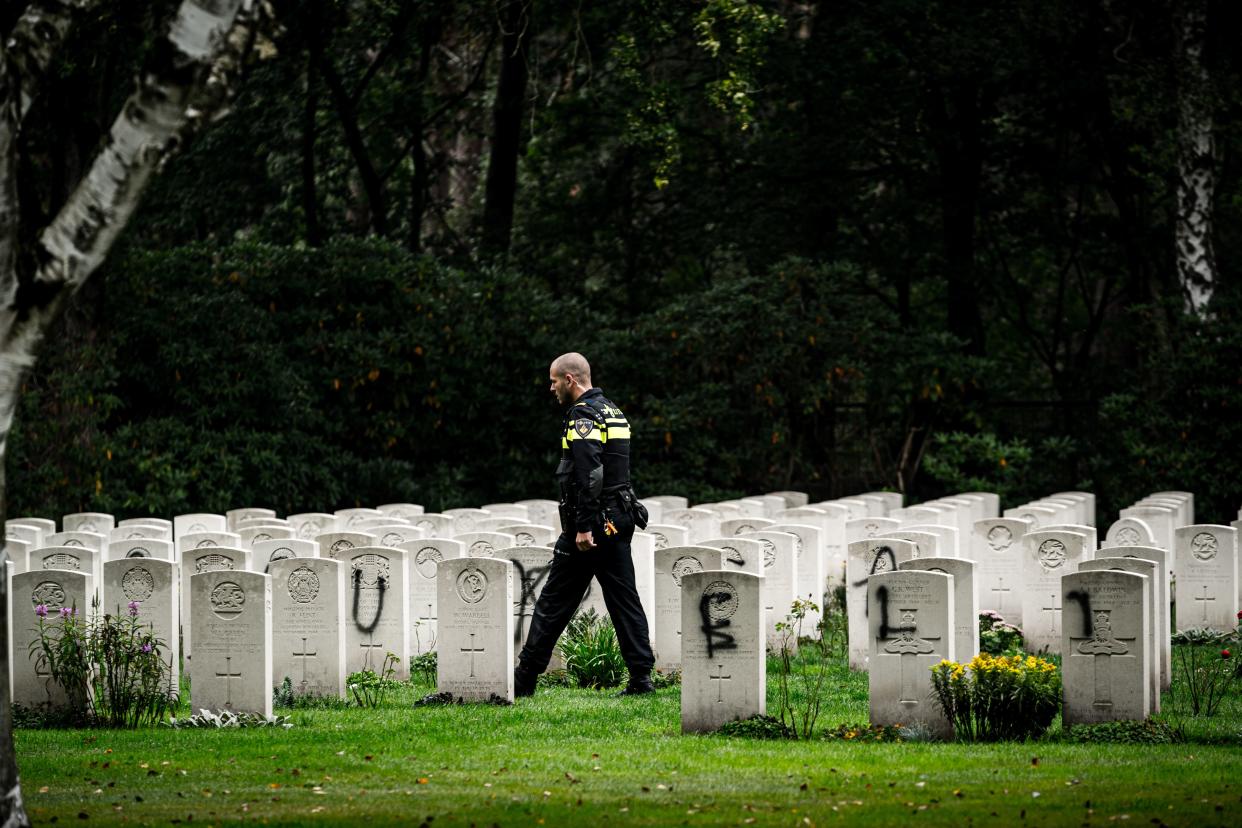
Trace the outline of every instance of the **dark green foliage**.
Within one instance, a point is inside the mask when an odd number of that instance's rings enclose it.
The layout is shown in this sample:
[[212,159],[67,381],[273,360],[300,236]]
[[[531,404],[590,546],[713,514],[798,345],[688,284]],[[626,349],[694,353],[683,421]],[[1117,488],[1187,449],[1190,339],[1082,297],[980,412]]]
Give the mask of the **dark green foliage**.
[[888,726],[864,724],[841,724],[822,732],[822,738],[829,740],[837,740],[862,743],[881,742],[891,743],[904,741],[906,737],[905,729],[898,726]]
[[1076,725],[1064,731],[1061,737],[1063,741],[1078,743],[1139,744],[1172,744],[1186,741],[1184,734],[1167,722],[1153,719],[1140,721],[1118,721],[1087,725]]
[[417,680],[422,683],[434,685],[437,681],[438,667],[438,652],[433,650],[414,657],[411,661],[411,681]]
[[719,729],[719,733],[726,736],[760,739],[789,739],[794,737],[790,728],[779,719],[768,715],[757,715],[749,718],[725,723]]
[[662,689],[670,687],[679,687],[681,684],[681,672],[678,670],[663,671],[657,669],[652,671],[651,676],[653,686],[657,689]]
[[979,629],[980,653],[1000,656],[1008,656],[1017,655],[1023,652],[1024,637],[1021,629],[1005,621],[998,613],[988,610],[979,614]]

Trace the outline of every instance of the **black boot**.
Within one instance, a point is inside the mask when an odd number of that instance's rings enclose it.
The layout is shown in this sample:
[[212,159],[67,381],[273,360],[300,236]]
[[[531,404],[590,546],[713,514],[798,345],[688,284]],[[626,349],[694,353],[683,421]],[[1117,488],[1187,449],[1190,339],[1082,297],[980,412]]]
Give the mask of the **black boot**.
[[626,688],[616,695],[619,697],[641,695],[653,692],[655,689],[649,673],[631,673]]
[[537,675],[525,670],[520,666],[514,669],[514,691],[515,697],[529,697],[533,696],[536,688],[537,680]]

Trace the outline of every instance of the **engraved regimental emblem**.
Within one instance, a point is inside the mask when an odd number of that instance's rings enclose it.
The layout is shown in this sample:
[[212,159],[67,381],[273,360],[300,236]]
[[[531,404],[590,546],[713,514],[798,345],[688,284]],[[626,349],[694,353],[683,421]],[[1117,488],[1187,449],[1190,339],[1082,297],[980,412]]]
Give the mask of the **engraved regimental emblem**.
[[414,559],[416,571],[423,577],[429,580],[435,578],[437,573],[438,565],[443,559],[443,555],[440,550],[433,547],[424,547],[417,552]]
[[320,529],[320,525],[317,521],[309,520],[301,524],[298,530],[298,536],[302,539],[313,539],[317,534],[321,534]]
[[251,540],[252,544],[258,542],[271,540],[272,538],[271,534],[261,532],[254,535]]
[[864,538],[874,538],[879,533],[880,529],[879,525],[875,523],[868,523],[864,525]]
[[495,552],[494,548],[491,543],[484,541],[478,541],[471,545],[469,552],[469,557],[493,557]]
[[288,595],[297,603],[308,603],[314,600],[318,596],[320,589],[320,581],[315,571],[306,566],[301,566],[289,574],[287,582]]
[[518,532],[515,536],[517,546],[522,547],[530,547],[534,545],[535,541],[534,537],[532,534],[525,532]]
[[1120,546],[1131,546],[1139,544],[1140,538],[1138,531],[1134,527],[1128,526],[1124,526],[1118,530],[1116,538]]
[[898,630],[898,636],[890,640],[884,646],[884,652],[892,654],[910,654],[914,655],[929,654],[935,651],[934,645],[916,635],[917,629],[915,610],[904,610],[901,619],[901,626]]
[[143,566],[136,566],[127,571],[122,578],[121,585],[123,593],[132,601],[146,601],[154,591],[154,579],[152,573]]
[[356,588],[371,589],[378,589],[381,578],[386,586],[390,583],[390,563],[388,558],[374,553],[367,553],[354,558],[352,564],[352,582]]
[[297,557],[293,550],[288,547],[280,547],[272,552],[269,559],[269,563],[293,558]]
[[745,560],[740,551],[732,547],[727,546],[722,547],[722,551],[725,555],[726,560],[730,563],[739,566],[745,566]]
[[671,569],[671,574],[676,586],[680,589],[683,576],[691,573],[703,571],[703,565],[698,559],[692,556],[684,556],[677,559],[674,563]]
[[43,569],[47,570],[52,569],[57,569],[79,571],[81,570],[81,562],[77,557],[66,553],[54,553],[43,558]]
[[390,548],[394,548],[405,540],[401,534],[394,532],[387,532],[381,539],[381,545]]
[[243,610],[245,602],[245,593],[239,584],[229,581],[223,581],[214,588],[210,595],[210,601],[213,613],[218,617],[225,620],[230,620],[240,614]]
[[218,543],[212,539],[203,539],[197,543],[195,548],[214,548],[218,547]]
[[71,538],[64,541],[62,545],[68,547],[80,548],[84,548],[84,543],[80,540]]
[[415,523],[415,527],[428,531],[435,531],[435,525],[433,521],[429,520],[422,520]]
[[761,541],[763,545],[763,561],[765,569],[772,567],[776,561],[776,553],[774,543],[765,539]]
[[486,595],[488,582],[485,574],[481,570],[470,567],[465,569],[459,574],[456,583],[456,592],[465,603],[472,604],[480,602]]
[[205,525],[200,523],[195,523],[190,526],[187,533],[195,533],[204,532],[208,531]]
[[96,524],[92,521],[88,520],[78,525],[77,531],[96,533],[99,531]]
[[739,603],[736,587],[730,582],[721,580],[713,582],[707,585],[702,596],[702,601],[706,605],[709,618],[717,622],[727,620],[736,613]]
[[32,605],[37,606],[41,604],[46,606],[51,610],[57,610],[66,605],[66,591],[59,583],[52,581],[45,581],[38,584],[32,591],[31,595]]
[[1129,652],[1127,645],[1122,641],[1116,639],[1112,630],[1110,616],[1112,610],[1096,610],[1093,616],[1093,637],[1079,644],[1077,648],[1079,653],[1091,655],[1121,655]]
[[893,554],[891,549],[886,546],[877,546],[872,549],[872,562],[870,568],[870,574],[874,574],[887,572],[893,569]]
[[152,557],[150,553],[146,548],[139,546],[135,546],[127,551],[124,557],[127,558],[148,558]]
[[364,519],[364,515],[360,513],[350,515],[347,519],[346,524],[348,526],[355,526]]
[[233,561],[227,556],[220,554],[208,554],[199,558],[195,564],[195,569],[197,573],[221,570],[231,570],[235,567]]
[[1052,570],[1060,568],[1065,562],[1067,554],[1064,544],[1054,539],[1050,539],[1041,543],[1037,551],[1038,561],[1045,570]]
[[1013,540],[1013,532],[1007,527],[998,525],[992,527],[987,534],[987,542],[992,549],[997,552],[1002,552],[1006,551],[1011,547]]
[[734,536],[756,531],[754,526],[747,524],[742,524],[735,527]]
[[667,538],[664,534],[657,532],[652,533],[655,543],[655,549],[660,550],[668,547],[668,542]]
[[1213,534],[1206,532],[1200,532],[1193,537],[1191,543],[1191,551],[1195,558],[1201,561],[1207,561],[1215,558],[1218,549],[1217,540]]
[[339,539],[332,543],[329,550],[329,556],[335,559],[343,552],[355,548],[355,545],[350,541],[346,539]]
[[474,518],[466,515],[462,515],[455,518],[455,527],[458,533],[465,533],[472,532],[475,527],[475,522]]

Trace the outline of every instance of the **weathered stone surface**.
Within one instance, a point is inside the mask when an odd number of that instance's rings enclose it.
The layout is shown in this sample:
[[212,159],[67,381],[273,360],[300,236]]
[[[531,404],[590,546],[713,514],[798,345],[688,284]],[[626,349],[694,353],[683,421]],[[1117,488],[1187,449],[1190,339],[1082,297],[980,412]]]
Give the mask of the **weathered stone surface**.
[[270,572],[273,595],[272,623],[273,633],[273,681],[278,685],[288,676],[296,694],[346,698],[346,564],[335,560],[300,556],[271,561]]
[[272,660],[271,581],[268,575],[244,571],[216,570],[190,576],[192,627],[192,650],[195,654],[194,675],[191,685],[191,709],[196,712],[200,710],[244,712],[272,715]]
[[736,571],[704,571],[683,576],[681,589],[682,667],[681,716],[683,732],[703,732],[717,729],[726,722],[764,714],[766,710],[766,667],[765,626],[760,576]]
[[1063,651],[1063,722],[1067,725],[1117,720],[1142,720],[1151,711],[1150,650],[1150,613],[1144,576],[1120,571],[1090,571],[1066,574],[1061,581],[1064,608]]
[[513,671],[514,621],[513,609],[515,588],[512,562],[502,558],[468,557],[441,562],[437,577],[439,614],[439,633],[437,690],[467,701],[486,701],[494,696],[510,701],[514,699]]

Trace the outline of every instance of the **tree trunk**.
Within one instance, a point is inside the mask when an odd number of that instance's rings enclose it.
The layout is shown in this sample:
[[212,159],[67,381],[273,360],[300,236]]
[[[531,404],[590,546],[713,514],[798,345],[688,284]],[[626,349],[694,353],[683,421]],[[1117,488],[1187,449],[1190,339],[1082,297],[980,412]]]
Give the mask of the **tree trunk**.
[[[215,117],[223,114],[236,89],[236,81],[253,46],[265,5],[242,0],[182,0],[166,38],[158,42],[90,168],[53,219],[27,251],[17,254],[21,241],[16,179],[19,128],[22,117],[37,94],[42,76],[70,27],[72,16],[92,4],[84,2],[36,3],[27,8],[0,58],[0,518],[4,517],[3,461],[24,375],[34,363],[43,337],[73,295],[98,268],[137,207],[146,188],[164,163]],[[26,825],[11,732],[7,624],[0,636],[0,813],[0,827]],[[7,551],[0,551],[0,618],[8,613]],[[21,71],[21,98],[15,91],[19,81],[6,73],[10,66]]]
[[319,96],[317,77],[317,65],[321,59],[322,45],[320,30],[322,23],[320,4],[317,0],[308,4],[306,86],[306,95],[303,116],[302,155],[302,195],[306,242],[309,247],[318,247],[322,242],[322,233],[319,221],[315,152],[316,148],[316,120]]
[[500,72],[493,109],[493,129],[485,189],[485,204],[483,216],[482,247],[484,253],[504,256],[510,248],[517,185],[517,167],[522,145],[521,130],[528,77],[526,45],[528,41],[527,29],[530,21],[527,4],[533,0],[506,0],[500,12],[503,41]]
[[409,248],[411,252],[417,254],[422,252],[422,232],[430,179],[424,133],[426,116],[425,97],[430,72],[432,52],[440,37],[440,17],[438,11],[430,19],[424,22],[419,39],[419,55],[411,104],[411,126],[410,157],[413,165],[409,217]]
[[1188,310],[1199,315],[1205,314],[1217,281],[1213,234],[1213,202],[1216,181],[1211,87],[1204,54],[1207,22],[1207,0],[1189,0],[1181,6],[1178,51],[1179,101],[1179,131],[1176,227],[1175,232],[1176,266]]

